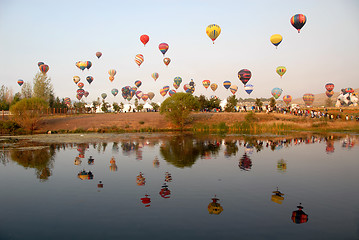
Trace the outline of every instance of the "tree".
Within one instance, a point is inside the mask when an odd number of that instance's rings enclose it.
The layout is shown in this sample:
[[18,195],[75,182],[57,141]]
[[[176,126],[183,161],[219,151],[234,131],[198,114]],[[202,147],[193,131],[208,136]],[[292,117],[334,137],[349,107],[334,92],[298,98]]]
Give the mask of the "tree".
[[333,107],[334,105],[334,103],[332,99],[331,98],[327,98],[325,101],[325,106],[328,107]]
[[51,95],[55,95],[53,93],[53,87],[51,83],[51,78],[48,78],[47,75],[40,72],[36,74],[33,80],[33,95],[35,98],[39,98],[43,99],[47,102],[51,101],[50,100]]
[[36,128],[39,121],[44,112],[48,107],[48,103],[44,100],[40,98],[26,98],[21,100],[15,104],[11,106],[10,111],[13,115],[13,117],[14,121],[24,128],[30,130],[32,134],[32,132]]
[[98,97],[96,102],[96,100],[91,103],[93,103],[93,107],[92,107],[94,110],[95,112],[98,106],[100,106],[100,100]]
[[143,110],[144,106],[144,104],[140,103],[142,104],[138,104],[136,108],[137,111],[139,112]]
[[138,108],[139,102],[137,98],[136,97],[134,103],[136,110]]
[[124,103],[122,101],[119,106],[120,108],[121,113],[122,112],[124,108]]
[[24,82],[21,88],[21,94],[22,98],[31,98],[32,96],[32,84],[28,82]]
[[276,100],[272,97],[271,99],[270,97],[270,103],[269,104],[271,108],[271,109],[275,109],[276,104]]
[[153,108],[153,110],[157,112],[160,107],[157,103],[153,102],[150,104]]
[[9,107],[13,98],[12,90],[8,88],[4,85],[2,85],[0,91],[0,110],[9,110]]
[[117,102],[113,102],[113,106],[112,104],[114,112],[119,112],[120,111],[120,107]]
[[255,103],[259,109],[260,113],[262,111],[263,101],[262,103],[261,99],[257,98],[256,99]]
[[182,93],[177,93],[172,96],[167,98],[161,105],[160,112],[161,114],[165,114],[166,117],[176,125],[180,127],[182,130],[185,124],[190,118],[189,118],[192,111],[198,109],[198,102],[191,94],[187,93],[184,93],[180,92]]
[[235,111],[235,107],[237,106],[238,100],[237,100],[235,95],[233,95],[227,98],[227,103],[225,107],[225,111],[227,112],[231,112]]
[[101,105],[101,110],[106,113],[107,111],[108,113],[108,103],[104,101],[106,100],[103,99],[102,106]]

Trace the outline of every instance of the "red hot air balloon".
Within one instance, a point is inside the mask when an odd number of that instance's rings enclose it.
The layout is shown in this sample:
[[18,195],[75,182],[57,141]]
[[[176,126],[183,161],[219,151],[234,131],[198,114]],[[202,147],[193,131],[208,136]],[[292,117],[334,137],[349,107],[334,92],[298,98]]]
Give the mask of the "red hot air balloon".
[[99,58],[103,55],[102,54],[101,52],[96,52],[96,57]]
[[308,215],[304,212],[302,211],[303,207],[301,206],[301,202],[299,206],[297,206],[298,210],[292,212],[292,216],[291,218],[294,223],[299,224],[306,223],[308,220]]
[[171,61],[171,59],[169,58],[164,58],[163,61],[164,62],[167,67]]
[[169,47],[170,46],[166,43],[163,43],[159,44],[159,49],[164,56],[167,51]]
[[150,200],[149,195],[146,194],[144,198],[141,198],[141,202],[146,206],[144,207],[150,207],[151,199]]
[[149,39],[149,36],[147,35],[142,35],[140,36],[140,40],[144,45],[144,46],[148,43]]
[[326,90],[330,92],[333,91],[334,87],[334,84],[332,83],[327,83],[325,86]]
[[306,21],[307,20],[305,15],[301,14],[297,14],[293,16],[292,16],[290,20],[290,21],[292,25],[292,26],[298,30],[298,33],[300,33],[301,28],[305,25]]

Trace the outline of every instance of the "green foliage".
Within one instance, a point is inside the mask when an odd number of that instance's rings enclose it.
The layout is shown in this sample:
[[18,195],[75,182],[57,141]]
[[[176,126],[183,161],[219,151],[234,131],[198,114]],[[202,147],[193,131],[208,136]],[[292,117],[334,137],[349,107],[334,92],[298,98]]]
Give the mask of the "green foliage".
[[263,102],[260,100],[262,99],[256,98],[255,104],[257,105],[255,106],[258,106],[260,110],[261,112],[262,110]]
[[210,111],[214,109],[215,108],[219,108],[220,106],[220,99],[218,98],[212,98],[208,100],[204,95],[200,95],[198,98],[196,95],[195,99],[196,98],[199,104],[199,110],[204,111],[204,110],[208,110]]
[[194,110],[198,109],[198,102],[191,94],[187,93],[184,93],[180,92],[182,93],[177,93],[172,96],[173,97],[168,97],[161,105],[160,113],[166,115],[166,117],[181,129],[183,129],[184,125],[189,121],[191,112]]
[[274,109],[276,104],[276,101],[274,97],[273,97],[271,98],[270,99],[270,103],[269,104],[272,109]]
[[138,104],[136,107],[136,110],[139,112],[143,110],[144,106],[144,104],[140,103],[142,104]]
[[113,102],[113,108],[114,112],[119,112],[120,110],[120,106],[117,104],[119,103]]
[[225,111],[228,112],[234,112],[235,110],[235,106],[236,106],[238,102],[238,98],[237,100],[235,95],[233,95],[227,98],[227,103],[225,107]]
[[155,111],[159,111],[158,110],[160,107],[157,103],[153,102],[152,101],[151,105]]
[[20,125],[15,122],[16,121],[12,121],[8,120],[10,121],[0,121],[0,129],[2,134],[7,133],[15,133],[16,130],[20,128]]
[[43,99],[37,98],[26,98],[21,100],[15,104],[11,106],[10,111],[13,115],[13,118],[15,122],[24,128],[29,130],[32,132],[36,127],[42,115],[46,110],[48,108],[48,104]]
[[7,86],[2,85],[0,91],[0,110],[9,110],[10,104],[13,98],[11,90],[6,87]]
[[51,83],[51,78],[48,78],[47,75],[40,72],[36,74],[33,80],[33,97],[38,98],[40,98],[48,102],[50,101],[51,95],[53,95],[53,87]]
[[28,82],[24,82],[21,88],[21,97],[24,98],[31,98],[32,96],[32,84]]
[[254,113],[253,112],[249,112],[245,117],[245,121],[249,122],[253,122],[257,121],[257,118],[256,118]]
[[105,102],[105,101],[104,99],[102,103],[101,110],[105,113],[109,112],[108,111],[109,103]]

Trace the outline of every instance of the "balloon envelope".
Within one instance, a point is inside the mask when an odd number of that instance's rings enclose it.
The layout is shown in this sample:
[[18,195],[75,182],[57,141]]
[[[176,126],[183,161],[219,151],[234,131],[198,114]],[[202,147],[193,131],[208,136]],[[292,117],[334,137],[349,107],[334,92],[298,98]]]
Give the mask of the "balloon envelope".
[[149,98],[148,94],[143,94],[142,96],[142,100],[145,101],[147,101],[148,97]]
[[231,90],[232,94],[235,94],[237,92],[238,88],[236,85],[231,85],[230,88],[230,92]]
[[155,72],[151,75],[152,77],[155,81],[158,79],[159,75],[157,72]]
[[280,88],[273,88],[271,92],[271,93],[275,99],[278,99],[282,93],[283,90]]
[[148,92],[147,94],[149,99],[152,100],[154,98],[155,94],[152,92]]
[[286,72],[286,67],[282,66],[280,66],[276,68],[276,72],[282,77]]
[[254,90],[254,86],[250,84],[246,84],[244,87],[244,91],[245,90],[247,94],[252,94],[250,93]]
[[169,45],[166,43],[160,43],[159,45],[159,49],[164,56],[165,54],[169,48]]
[[92,76],[87,76],[86,79],[87,80],[90,85],[94,79]]
[[287,105],[290,104],[291,100],[292,102],[292,97],[289,95],[285,95],[284,97],[283,95],[283,100]]
[[179,87],[182,82],[182,78],[180,77],[175,77],[174,79],[174,83],[178,85]]
[[43,62],[38,62],[38,67],[39,67],[45,63]]
[[246,69],[243,69],[238,72],[238,77],[242,82],[245,86],[246,85],[248,81],[249,81],[251,77],[251,73],[250,70]]
[[142,35],[140,36],[140,40],[144,45],[144,46],[148,43],[149,39],[149,36],[147,35]]
[[76,84],[80,81],[80,77],[79,76],[75,76],[74,75],[73,80],[75,83]]
[[174,95],[176,92],[175,90],[170,90],[169,93],[170,96]]
[[101,52],[96,52],[96,57],[99,58],[103,55],[102,54]]
[[107,96],[107,94],[106,93],[102,93],[101,96],[104,100]]
[[292,25],[292,26],[298,30],[298,33],[300,33],[301,28],[305,25],[306,21],[307,20],[305,15],[301,14],[297,14],[293,16],[292,16],[290,20],[290,21]]
[[138,66],[141,67],[139,66],[143,63],[144,59],[143,55],[141,54],[137,54],[135,57],[135,61]]
[[329,91],[327,90],[326,92],[326,96],[329,98],[333,96],[334,95],[334,91]]
[[140,87],[142,84],[143,83],[139,80],[137,80],[136,82],[135,80],[135,85],[136,87]]
[[171,61],[170,58],[164,58],[163,61],[164,62],[167,67]]
[[325,86],[326,90],[331,92],[331,90],[332,92],[334,88],[334,84],[332,83],[327,83]]
[[203,86],[207,89],[210,85],[210,80],[203,80],[202,82]]
[[210,39],[214,42],[218,36],[219,36],[221,32],[221,28],[217,25],[216,24],[212,24],[208,26],[207,25],[206,32],[206,33]]
[[115,97],[118,93],[118,89],[115,88],[111,90],[111,92]]
[[224,81],[223,84],[224,87],[228,90],[230,87],[231,86],[231,82],[229,81]]
[[217,91],[215,90],[219,87],[218,86],[216,83],[212,83],[210,86],[213,91]]
[[44,74],[46,74],[49,69],[49,66],[45,64],[43,64],[39,66],[40,71]]
[[143,92],[141,91],[136,91],[136,96],[138,99],[142,99],[141,98],[143,94]]
[[271,43],[275,46],[277,47],[282,41],[283,37],[279,34],[275,34],[271,36],[270,39]]
[[80,82],[76,85],[81,89],[84,87],[84,83]]
[[311,106],[313,104],[314,100],[314,95],[309,93],[307,93],[303,95],[303,100],[306,105],[307,106]]
[[19,79],[17,82],[19,86],[22,86],[24,82],[22,79]]

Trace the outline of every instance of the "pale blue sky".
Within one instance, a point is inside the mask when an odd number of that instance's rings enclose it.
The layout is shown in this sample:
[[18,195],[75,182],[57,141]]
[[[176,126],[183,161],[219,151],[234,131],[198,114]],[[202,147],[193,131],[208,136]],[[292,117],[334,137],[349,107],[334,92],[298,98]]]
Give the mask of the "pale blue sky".
[[[12,88],[14,92],[20,91],[17,80],[31,81],[38,71],[37,62],[42,61],[49,65],[50,69],[47,75],[51,77],[56,96],[75,99],[77,87],[71,78],[76,75],[80,76],[90,94],[86,101],[95,100],[103,92],[107,93],[109,103],[124,101],[120,93],[114,98],[110,92],[112,88],[120,89],[127,85],[133,86],[136,80],[142,80],[141,92],[153,91],[156,95],[154,101],[162,101],[163,97],[159,93],[159,89],[168,84],[172,90],[173,77],[181,76],[184,81],[178,90],[183,91],[183,84],[187,83],[193,78],[196,84],[195,95],[203,94],[207,96],[216,95],[223,99],[233,94],[223,88],[222,82],[228,80],[239,87],[236,96],[244,98],[248,96],[237,76],[238,70],[246,68],[252,71],[252,79],[248,82],[256,87],[250,97],[271,97],[271,88],[278,87],[283,89],[283,95],[289,94],[295,98],[300,97],[305,93],[325,93],[324,85],[328,82],[335,83],[335,91],[348,87],[358,88],[359,50],[359,1],[354,0],[334,1],[203,1],[56,1],[0,0],[0,83]],[[290,23],[290,16],[299,13],[307,15],[307,22],[299,35]],[[214,45],[204,31],[209,24],[218,24],[222,30]],[[170,47],[166,54],[171,60],[170,66],[166,67],[158,47],[160,42],[167,42]],[[93,64],[89,71],[82,72],[75,66],[75,62],[90,60]],[[279,33],[284,38],[277,50],[269,41],[270,35]],[[220,85],[215,93],[210,89],[206,90],[202,85],[204,78]],[[145,61],[139,69],[134,60],[135,54],[144,54]],[[281,79],[275,71],[276,67],[282,65],[287,67],[287,72]],[[150,36],[150,42],[144,48],[139,38],[143,33]],[[112,84],[108,79],[108,70],[113,68],[118,71]],[[151,77],[152,72],[158,72],[160,76],[156,83]],[[94,76],[94,81],[90,86],[85,79],[89,75]],[[95,55],[98,50],[104,55],[98,60]]]

